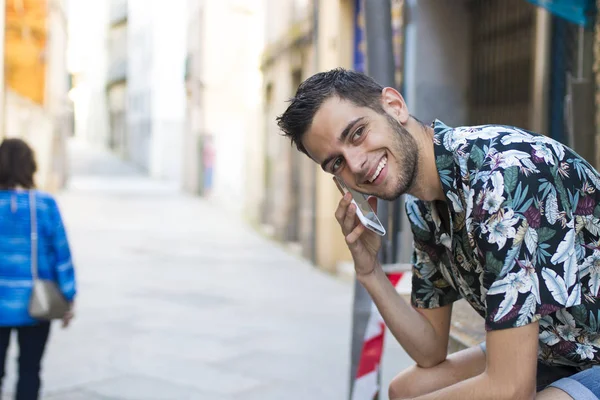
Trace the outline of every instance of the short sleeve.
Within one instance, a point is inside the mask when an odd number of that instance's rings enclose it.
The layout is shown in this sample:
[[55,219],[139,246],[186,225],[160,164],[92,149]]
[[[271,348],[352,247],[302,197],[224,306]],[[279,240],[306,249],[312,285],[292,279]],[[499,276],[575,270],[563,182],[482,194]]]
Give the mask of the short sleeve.
[[[549,148],[544,148],[546,158],[536,157],[536,150],[529,152],[532,146],[523,144],[520,148],[505,151],[516,157],[508,162],[482,168],[472,184],[473,205],[466,218],[472,219],[475,243],[485,262],[483,287],[486,291],[486,331],[524,326],[560,309],[581,304],[581,284],[579,278],[576,245],[576,232],[571,199],[575,195],[558,168],[560,160],[558,155]],[[498,160],[509,160],[500,151]]]
[[438,308],[452,303],[460,298],[459,294],[449,282],[443,276],[439,267],[444,249],[441,245],[435,243],[431,219],[426,217],[431,214],[423,203],[412,196],[406,195],[405,207],[413,235],[414,241],[414,249],[411,261],[413,265],[411,299],[412,305],[418,308]]

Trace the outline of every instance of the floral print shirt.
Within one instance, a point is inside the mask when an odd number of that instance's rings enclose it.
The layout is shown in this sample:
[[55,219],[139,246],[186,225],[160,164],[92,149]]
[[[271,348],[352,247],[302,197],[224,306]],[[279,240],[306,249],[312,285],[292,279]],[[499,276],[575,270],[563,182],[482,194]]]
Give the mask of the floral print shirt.
[[451,128],[439,121],[434,121],[434,147],[437,167],[447,202],[426,202],[406,194],[405,206],[414,237],[412,304],[421,308],[433,308],[447,305],[463,297],[485,320],[486,331],[523,326],[539,320],[539,360],[549,365],[566,365],[585,368],[600,362],[600,174],[574,151],[552,139],[517,128],[497,125]]

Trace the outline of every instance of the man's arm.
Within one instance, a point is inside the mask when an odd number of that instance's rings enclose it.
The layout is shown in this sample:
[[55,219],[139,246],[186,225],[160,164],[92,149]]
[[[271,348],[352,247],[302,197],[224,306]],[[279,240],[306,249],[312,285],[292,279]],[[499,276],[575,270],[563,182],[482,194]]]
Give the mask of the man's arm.
[[487,367],[484,373],[472,378],[429,394],[418,397],[412,400],[435,400],[442,399],[446,400],[479,399],[483,400],[490,399],[498,400],[509,399],[519,400],[534,399],[536,395],[536,374],[539,324],[535,322],[522,327],[488,332],[486,336],[487,360]]
[[429,309],[415,309],[404,300],[398,293],[379,265],[371,274],[359,277],[360,283],[366,288],[391,332],[411,358],[421,367],[433,367],[446,359],[452,308],[452,304],[441,307]]
[[[443,277],[436,270],[427,253],[417,249],[415,253],[413,280],[413,292],[415,292],[415,280],[429,286],[419,290],[431,296],[426,305],[432,310],[421,312],[417,311],[401,298],[383,271],[377,257],[381,244],[380,237],[365,228],[356,218],[356,206],[351,203],[351,197],[349,193],[341,199],[335,214],[344,234],[353,259],[357,278],[370,295],[390,330],[402,346],[420,367],[433,367],[446,359],[452,301],[459,295],[447,288],[436,288],[430,280],[443,281]],[[376,213],[377,201],[372,196],[368,201]],[[440,293],[444,299],[439,301]],[[441,301],[447,302],[441,305]]]

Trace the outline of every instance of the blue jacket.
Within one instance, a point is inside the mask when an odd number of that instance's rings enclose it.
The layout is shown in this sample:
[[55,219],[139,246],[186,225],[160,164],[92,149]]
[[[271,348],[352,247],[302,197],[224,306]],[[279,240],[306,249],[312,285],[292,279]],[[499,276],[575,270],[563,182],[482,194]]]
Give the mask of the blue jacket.
[[[7,190],[0,190],[0,326],[21,326],[34,324],[38,322],[29,316],[28,306],[32,285],[31,262],[31,235],[29,196],[27,191]],[[67,300],[72,302],[76,293],[75,276],[67,237],[56,201],[50,194],[36,191],[36,200],[38,243],[38,274],[40,278],[54,280]]]

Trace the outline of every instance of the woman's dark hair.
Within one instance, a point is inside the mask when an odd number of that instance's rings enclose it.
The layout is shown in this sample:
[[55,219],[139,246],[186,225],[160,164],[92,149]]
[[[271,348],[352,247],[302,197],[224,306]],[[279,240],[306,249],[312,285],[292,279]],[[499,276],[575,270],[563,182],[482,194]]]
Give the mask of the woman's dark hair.
[[308,154],[301,141],[303,135],[311,126],[313,119],[323,102],[333,96],[349,101],[358,106],[370,108],[381,114],[385,112],[380,102],[383,87],[370,77],[359,72],[338,68],[332,70],[315,74],[300,84],[294,97],[290,100],[290,104],[284,113],[277,118],[277,124],[283,132],[301,152]]
[[4,139],[0,145],[0,189],[13,189],[19,186],[28,189],[35,188],[34,175],[37,169],[34,152],[25,141],[15,138]]

